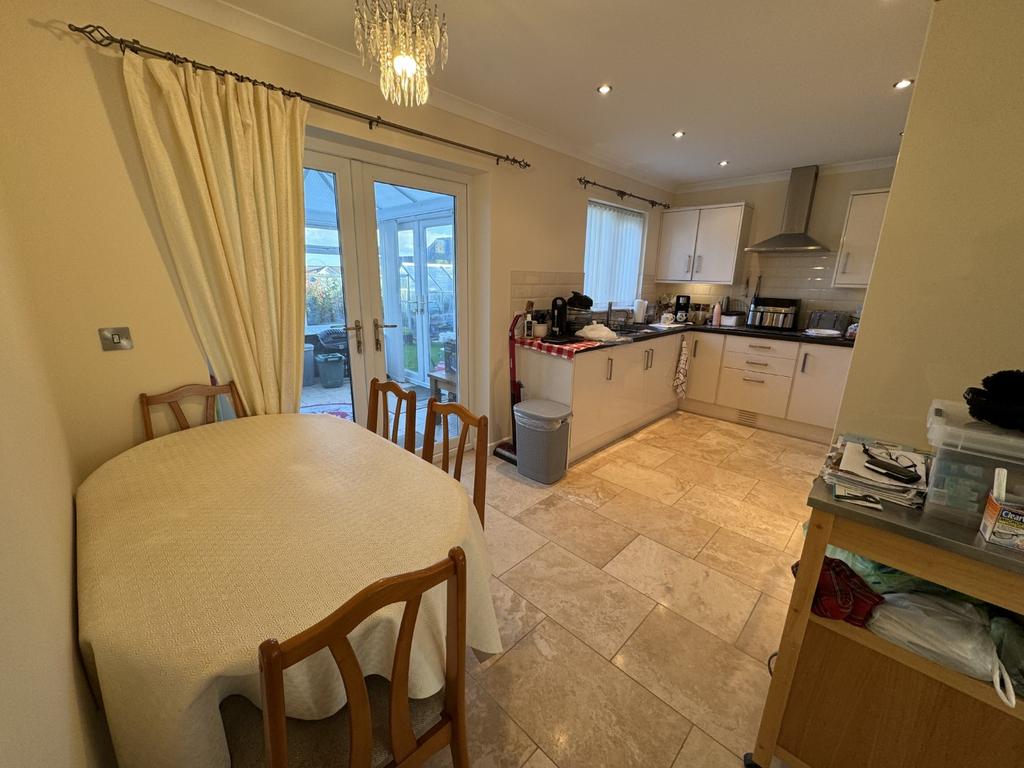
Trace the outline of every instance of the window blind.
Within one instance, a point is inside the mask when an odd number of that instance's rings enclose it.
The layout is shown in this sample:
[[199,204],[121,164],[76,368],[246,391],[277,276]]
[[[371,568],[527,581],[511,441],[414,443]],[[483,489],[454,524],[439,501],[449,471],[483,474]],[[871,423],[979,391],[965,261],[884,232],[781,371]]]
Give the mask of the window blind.
[[610,300],[616,307],[631,306],[639,294],[642,265],[642,251],[644,227],[644,215],[639,212],[591,201],[588,205],[584,265],[584,292],[594,300],[595,308],[604,308]]

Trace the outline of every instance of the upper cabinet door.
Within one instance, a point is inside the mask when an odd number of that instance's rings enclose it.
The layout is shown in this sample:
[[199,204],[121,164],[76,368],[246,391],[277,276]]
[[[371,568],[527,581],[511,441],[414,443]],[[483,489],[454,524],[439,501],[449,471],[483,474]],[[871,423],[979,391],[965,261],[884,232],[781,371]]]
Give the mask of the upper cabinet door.
[[867,192],[855,192],[851,194],[833,285],[841,287],[867,287],[869,280],[877,248],[885,210],[889,193],[887,189]]
[[656,277],[658,281],[673,282],[690,280],[693,268],[700,210],[695,209],[668,211],[663,213],[661,219],[661,232]]
[[726,207],[704,208],[700,210],[696,249],[691,280],[700,283],[718,283],[731,284],[735,278],[736,265],[745,219],[746,205],[736,205]]

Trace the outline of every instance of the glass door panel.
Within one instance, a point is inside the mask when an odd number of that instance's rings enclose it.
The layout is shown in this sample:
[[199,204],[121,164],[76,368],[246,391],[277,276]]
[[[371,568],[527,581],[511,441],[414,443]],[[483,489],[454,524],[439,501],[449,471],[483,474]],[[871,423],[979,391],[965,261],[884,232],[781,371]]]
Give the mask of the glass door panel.
[[308,413],[328,413],[351,421],[363,414],[365,398],[365,371],[359,335],[349,330],[361,316],[354,250],[351,238],[351,195],[352,186],[348,162],[336,158],[318,157],[309,152],[303,173],[305,212],[305,325],[304,368],[300,411]]

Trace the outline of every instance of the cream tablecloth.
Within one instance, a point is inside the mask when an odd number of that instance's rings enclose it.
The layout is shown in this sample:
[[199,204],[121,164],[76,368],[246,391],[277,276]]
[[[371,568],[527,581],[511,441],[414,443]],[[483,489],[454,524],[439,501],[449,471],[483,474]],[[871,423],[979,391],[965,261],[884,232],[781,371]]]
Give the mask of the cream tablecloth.
[[[320,620],[363,587],[380,578],[420,568],[444,558],[451,546],[462,546],[468,559],[468,641],[485,653],[501,650],[489,585],[490,564],[478,517],[463,487],[431,465],[351,423],[330,416],[282,415],[255,417],[194,428],[144,443],[107,462],[84,482],[77,493],[79,637],[88,674],[103,703],[121,768],[168,766],[229,766],[218,702],[235,692],[259,703],[257,647],[267,637],[283,639]],[[415,698],[429,696],[443,686],[445,592],[442,585],[429,593],[420,610],[412,656],[410,691]],[[344,689],[330,656],[324,652],[288,671],[285,686],[290,715],[307,718],[327,717],[345,703]],[[366,674],[389,674],[402,608],[398,605],[372,616],[350,636]]]

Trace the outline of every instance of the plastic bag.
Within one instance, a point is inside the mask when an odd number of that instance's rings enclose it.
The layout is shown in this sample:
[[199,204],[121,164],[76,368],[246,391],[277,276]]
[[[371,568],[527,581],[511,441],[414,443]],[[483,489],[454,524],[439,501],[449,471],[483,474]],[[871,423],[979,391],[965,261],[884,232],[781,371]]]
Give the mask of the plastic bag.
[[876,607],[867,627],[874,633],[919,655],[974,678],[984,680],[991,680],[999,698],[1010,707],[1015,707],[1015,695],[1011,680],[999,657],[990,633],[987,617],[974,606],[963,602],[926,594],[897,594],[886,595],[885,603]]
[[970,603],[981,603],[977,599],[935,583],[907,573],[840,548],[829,545],[827,549],[827,556],[841,560],[851,567],[876,593],[883,595],[894,593],[920,593],[931,594]]
[[991,626],[991,635],[996,647],[1001,661],[1007,669],[1014,688],[1017,694],[1024,695],[1024,626],[1010,618],[1005,616],[999,616],[992,619]]

